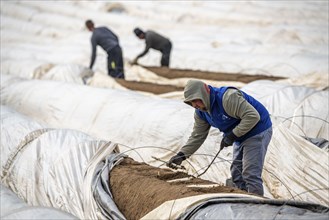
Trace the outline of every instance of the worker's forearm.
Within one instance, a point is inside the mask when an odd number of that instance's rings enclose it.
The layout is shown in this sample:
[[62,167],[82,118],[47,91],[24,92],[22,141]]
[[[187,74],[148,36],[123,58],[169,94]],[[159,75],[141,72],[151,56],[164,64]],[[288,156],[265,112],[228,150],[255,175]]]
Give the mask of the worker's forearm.
[[97,46],[95,41],[93,40],[91,41],[92,45],[92,50],[91,59],[89,67],[91,70],[93,66],[96,58]]
[[209,133],[195,133],[197,134],[192,134],[185,145],[182,147],[180,151],[187,157],[188,157],[195,153],[195,151],[197,151],[204,142],[208,134]]
[[145,48],[145,49],[142,53],[137,56],[137,59],[139,59],[139,58],[144,56],[144,54],[145,56],[147,52],[148,54],[149,48]]
[[95,54],[92,54],[90,63],[89,67],[91,70],[94,64],[95,60],[96,57]]
[[207,137],[210,127],[210,125],[199,117],[195,112],[194,119],[195,117],[194,127],[192,132],[186,144],[182,147],[180,151],[187,157],[188,157],[197,151],[202,144],[203,144]]

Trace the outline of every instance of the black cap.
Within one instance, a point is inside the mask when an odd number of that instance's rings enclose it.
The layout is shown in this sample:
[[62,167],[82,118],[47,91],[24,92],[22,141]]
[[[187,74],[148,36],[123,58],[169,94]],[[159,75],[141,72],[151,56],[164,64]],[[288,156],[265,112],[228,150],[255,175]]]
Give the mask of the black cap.
[[145,34],[144,33],[140,28],[136,28],[135,27],[134,32],[136,35],[136,36],[140,36],[141,34]]

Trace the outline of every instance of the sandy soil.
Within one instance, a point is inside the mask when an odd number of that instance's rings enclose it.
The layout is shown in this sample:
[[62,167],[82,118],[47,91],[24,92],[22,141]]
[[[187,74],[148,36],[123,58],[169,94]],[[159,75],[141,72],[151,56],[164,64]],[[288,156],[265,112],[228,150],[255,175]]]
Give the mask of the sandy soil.
[[169,169],[162,169],[150,166],[144,163],[140,163],[135,161],[130,158],[125,158],[120,164],[114,167],[110,174],[110,184],[115,203],[127,219],[139,219],[163,203],[167,201],[180,198],[208,193],[247,193],[238,189],[224,186],[220,186],[208,188],[196,188],[186,187],[187,185],[196,184],[215,184],[212,182],[195,178],[188,181],[172,183],[168,183],[167,180],[177,179],[189,176],[187,174],[180,172],[174,172]]
[[211,80],[222,81],[235,81],[239,82],[248,83],[253,81],[262,79],[267,80],[273,80],[286,79],[282,77],[269,76],[261,75],[249,75],[240,73],[232,74],[234,73],[229,73],[211,72],[194,70],[182,69],[176,69],[164,67],[149,67],[143,66],[143,68],[145,68],[150,71],[151,71],[160,76],[165,77],[170,79],[177,78],[194,78]]
[[[180,78],[194,78],[211,80],[220,81],[235,81],[239,82],[248,83],[253,81],[262,79],[269,80],[277,80],[284,79],[283,77],[279,77],[260,75],[233,74],[229,73],[225,73],[211,72],[201,71],[187,70],[175,69],[164,67],[150,67],[142,66],[150,71],[151,71],[160,76],[165,77],[169,79]],[[152,84],[154,83],[131,81],[127,81],[120,79],[115,79],[119,84],[129,89],[134,90],[153,93],[154,94],[160,94],[177,91],[182,91],[185,89],[182,87],[168,85]]]
[[165,85],[155,84],[147,82],[129,81],[121,79],[115,79],[120,85],[126,87],[127,89],[140,91],[147,92],[155,94],[160,94],[172,92],[177,91],[183,91],[184,89],[185,88],[171,85]]

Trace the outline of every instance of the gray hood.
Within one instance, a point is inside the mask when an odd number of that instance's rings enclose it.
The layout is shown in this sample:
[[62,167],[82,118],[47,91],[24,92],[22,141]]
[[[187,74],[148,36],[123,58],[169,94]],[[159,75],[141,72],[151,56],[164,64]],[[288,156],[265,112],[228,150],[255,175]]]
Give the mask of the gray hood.
[[187,104],[191,105],[190,101],[198,99],[202,100],[202,101],[208,110],[209,112],[210,110],[210,93],[208,85],[201,81],[197,80],[189,80],[186,85],[184,89],[184,102]]

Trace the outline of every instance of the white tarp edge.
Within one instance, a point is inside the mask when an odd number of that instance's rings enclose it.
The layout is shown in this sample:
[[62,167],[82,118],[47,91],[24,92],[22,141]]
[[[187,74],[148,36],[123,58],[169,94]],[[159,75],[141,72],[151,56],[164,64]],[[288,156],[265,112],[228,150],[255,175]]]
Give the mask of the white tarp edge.
[[250,195],[239,194],[231,193],[214,193],[210,194],[207,194],[195,196],[188,197],[174,200],[167,201],[141,218],[141,220],[154,219],[177,219],[180,215],[186,211],[191,207],[203,201],[216,197],[229,197],[234,198],[232,197],[247,198],[262,199],[262,198]]
[[326,220],[329,212],[329,208],[317,204],[283,200],[274,200],[261,198],[249,195],[220,193],[222,194],[211,194],[189,197],[165,202],[161,205],[144,216],[143,215],[142,220],[163,219],[175,219],[179,220],[198,219],[206,219],[210,220],[215,219],[265,219],[302,219],[307,220],[309,219]]

